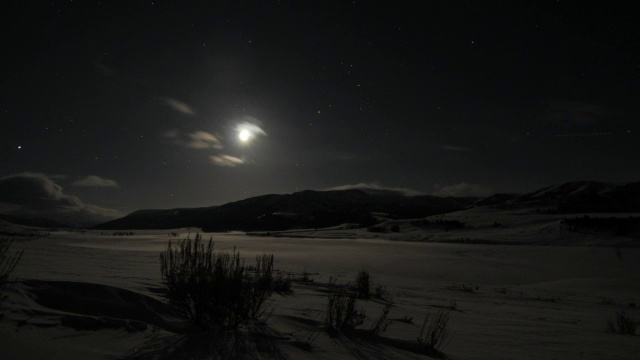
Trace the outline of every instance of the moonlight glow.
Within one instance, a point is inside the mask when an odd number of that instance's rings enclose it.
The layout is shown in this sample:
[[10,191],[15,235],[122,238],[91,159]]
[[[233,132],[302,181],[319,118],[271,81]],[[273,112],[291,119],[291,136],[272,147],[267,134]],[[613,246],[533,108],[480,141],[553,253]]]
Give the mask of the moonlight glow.
[[238,138],[243,142],[247,142],[251,137],[251,133],[250,131],[246,129],[243,129],[239,131]]
[[248,144],[252,142],[261,136],[266,136],[266,132],[262,128],[256,124],[260,121],[247,115],[244,119],[235,126],[235,133],[239,142],[243,144]]

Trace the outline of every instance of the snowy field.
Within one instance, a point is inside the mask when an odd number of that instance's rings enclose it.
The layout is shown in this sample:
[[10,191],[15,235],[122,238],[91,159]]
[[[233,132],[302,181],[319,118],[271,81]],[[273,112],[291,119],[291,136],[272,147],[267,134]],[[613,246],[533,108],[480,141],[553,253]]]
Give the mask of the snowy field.
[[[257,345],[244,352],[246,358],[323,359],[427,359],[431,357],[394,344],[396,340],[406,344],[415,342],[424,314],[444,309],[450,310],[451,341],[442,353],[448,359],[636,359],[640,351],[640,336],[620,335],[605,331],[608,319],[613,321],[616,311],[624,310],[640,321],[640,249],[621,249],[620,254],[610,247],[585,247],[481,245],[392,241],[386,240],[251,237],[241,234],[205,234],[205,238],[213,236],[217,250],[230,250],[235,246],[250,264],[255,254],[274,253],[276,269],[301,277],[303,272],[310,273],[314,283],[294,282],[292,295],[272,295],[274,315],[267,321],[272,334],[266,348]],[[15,272],[21,281],[8,295],[0,322],[0,359],[168,359],[172,342],[178,342],[158,322],[153,310],[161,306],[159,256],[169,240],[168,231],[136,231],[135,235],[126,237],[103,235],[98,231],[83,233],[54,232],[51,236],[37,239],[17,239],[13,247],[24,250],[24,255]],[[322,330],[323,313],[326,305],[326,284],[330,276],[337,276],[339,285],[352,281],[359,270],[369,270],[373,285],[383,284],[393,297],[394,305],[389,316],[393,321],[384,336],[388,341],[372,341],[355,338],[333,337]],[[369,316],[363,327],[367,329],[383,307],[380,300],[359,300]],[[295,346],[295,341],[320,333],[309,351]]]

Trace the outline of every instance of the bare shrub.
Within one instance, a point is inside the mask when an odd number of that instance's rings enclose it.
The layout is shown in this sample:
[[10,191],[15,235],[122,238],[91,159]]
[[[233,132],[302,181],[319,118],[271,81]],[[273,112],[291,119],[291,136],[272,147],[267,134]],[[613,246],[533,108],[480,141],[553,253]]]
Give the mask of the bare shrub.
[[624,311],[619,311],[621,312],[616,312],[615,318],[615,322],[610,320],[608,321],[607,328],[608,331],[620,334],[636,335],[636,329],[638,325],[631,316]]
[[[256,262],[255,271],[246,273],[244,280],[245,284],[243,288],[248,296],[249,319],[255,320],[264,318],[269,315],[269,310],[264,306],[266,302],[271,296],[274,288],[273,267],[274,258],[272,254],[263,254],[256,257]],[[236,253],[238,258],[240,253]]]
[[444,349],[450,339],[448,326],[449,318],[449,313],[445,311],[439,311],[434,314],[430,313],[426,315],[417,340],[420,343],[434,349],[440,350]]
[[329,279],[329,293],[325,316],[325,325],[329,328],[335,330],[347,331],[352,330],[363,324],[366,315],[363,309],[357,307],[357,298],[355,293],[344,288],[338,288],[335,284],[335,278]]
[[10,254],[9,252],[12,242],[11,238],[0,237],[0,301],[4,300],[3,299],[2,293],[10,281],[12,274],[20,259],[23,254],[23,250]]
[[162,281],[166,289],[165,295],[170,305],[180,314],[204,331],[235,329],[248,321],[261,319],[269,313],[265,305],[273,290],[273,255],[262,255],[257,257],[255,267],[246,267],[235,247],[232,253],[222,252],[214,252],[214,244],[211,238],[205,245],[199,233],[193,241],[188,238],[181,241],[175,247],[170,240],[167,248],[160,256],[160,262]]
[[[349,284],[343,288],[336,285],[336,278],[330,277],[328,285],[329,294],[327,298],[327,306],[325,314],[325,324],[328,329],[354,333],[352,332],[363,324],[366,317],[365,310],[357,306],[357,301],[359,293],[356,286]],[[387,302],[384,306],[379,316],[375,321],[370,329],[363,332],[370,335],[379,336],[385,332],[392,321],[387,318],[393,303]]]
[[374,289],[374,297],[375,297],[382,300],[387,300],[390,296],[390,295],[385,286],[378,283]]
[[368,299],[370,296],[370,275],[367,271],[361,270],[358,274],[356,278],[355,287],[354,289],[357,293],[359,298],[364,299]]
[[278,293],[288,293],[292,292],[292,277],[290,273],[285,277],[279,270],[273,280],[273,290]]

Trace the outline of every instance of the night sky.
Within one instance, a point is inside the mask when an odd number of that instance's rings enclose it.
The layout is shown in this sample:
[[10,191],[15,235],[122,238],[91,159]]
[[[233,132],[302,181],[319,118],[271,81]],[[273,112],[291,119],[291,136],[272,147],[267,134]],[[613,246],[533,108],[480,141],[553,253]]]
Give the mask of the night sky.
[[403,189],[408,193],[447,195],[487,195],[493,192],[524,192],[566,181],[591,180],[621,183],[640,180],[640,11],[637,1],[620,4],[554,1],[536,3],[467,1],[420,2],[370,1],[262,1],[250,2],[78,1],[20,2],[3,2],[2,130],[0,134],[0,210],[49,215],[62,211],[79,217],[106,219],[140,209],[209,206],[259,195],[362,185]]

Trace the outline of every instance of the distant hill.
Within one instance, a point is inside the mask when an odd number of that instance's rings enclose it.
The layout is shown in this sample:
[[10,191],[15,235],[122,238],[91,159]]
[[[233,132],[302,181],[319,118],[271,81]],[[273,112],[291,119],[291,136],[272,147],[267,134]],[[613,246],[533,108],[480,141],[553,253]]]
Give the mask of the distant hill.
[[[586,181],[578,181],[549,186],[524,194],[508,194],[498,193],[482,199],[471,197],[440,197],[427,195],[407,196],[399,192],[381,189],[359,189],[324,191],[303,191],[285,195],[273,194],[254,197],[218,206],[191,208],[140,210],[118,219],[95,226],[96,229],[165,229],[185,227],[197,227],[207,231],[278,231],[303,228],[312,229],[339,225],[347,223],[369,226],[383,219],[412,219],[461,210],[471,206],[505,208],[537,208],[540,212],[560,214],[613,213],[640,213],[640,182],[617,185],[609,183]],[[19,225],[50,228],[68,227],[69,225],[49,220],[16,215],[0,214],[0,220]]]
[[496,193],[498,194],[491,195],[482,199],[478,200],[474,205],[482,206],[486,206],[503,204],[508,202],[520,196],[520,194],[502,193]]
[[13,224],[33,227],[50,228],[63,228],[70,227],[69,225],[50,220],[32,217],[26,216],[13,215],[5,214],[0,214],[0,219]]
[[578,181],[545,187],[527,194],[517,196],[502,194],[497,194],[481,200],[475,204],[480,205],[487,205],[513,207],[537,207],[547,212],[560,213],[613,213],[640,212],[640,182],[617,185],[609,183],[586,181]]
[[345,223],[356,223],[366,227],[379,221],[372,213],[382,214],[389,218],[414,218],[460,210],[472,204],[477,198],[467,198],[439,197],[426,195],[414,196],[406,196],[391,192],[370,192],[359,190],[314,191],[308,190],[291,194],[277,195],[264,195],[222,205],[202,208],[185,208],[162,210],[140,210],[121,218],[98,225],[95,229],[165,229],[183,227],[199,227],[206,231],[227,231],[231,230],[254,231],[263,230],[272,231],[299,228],[318,228],[338,225]]

